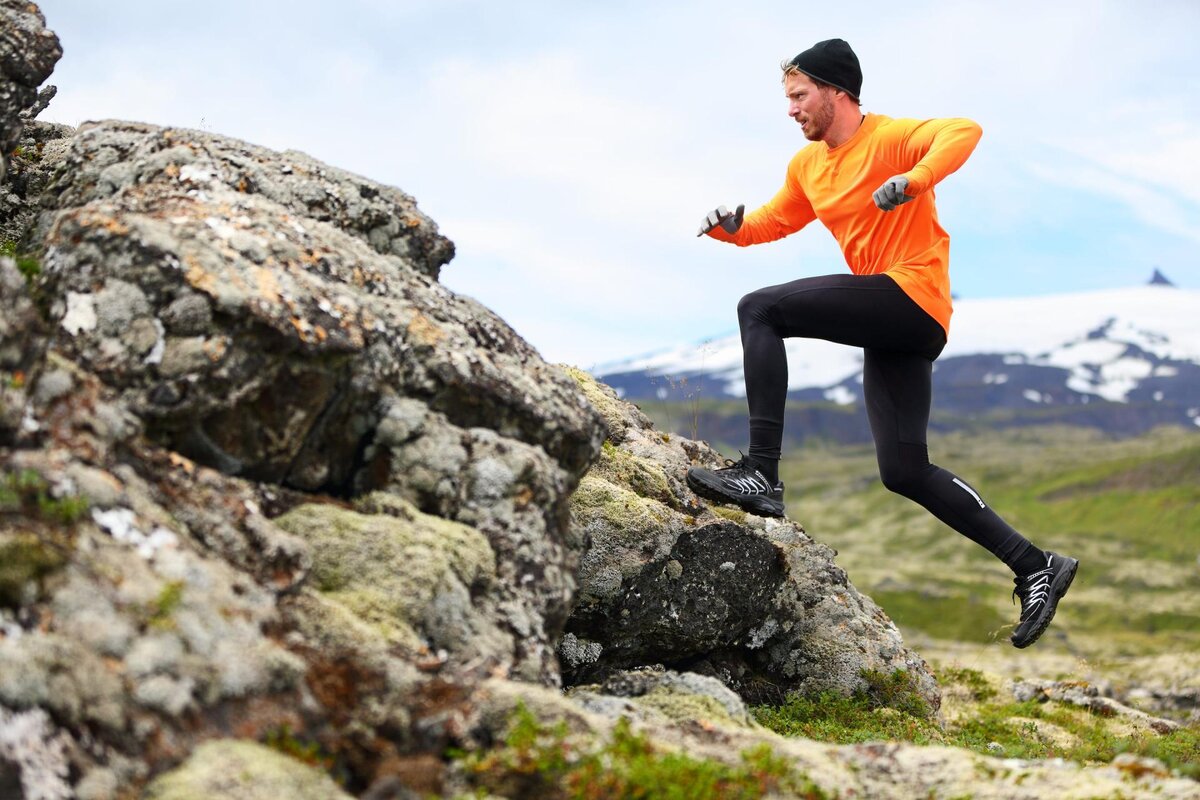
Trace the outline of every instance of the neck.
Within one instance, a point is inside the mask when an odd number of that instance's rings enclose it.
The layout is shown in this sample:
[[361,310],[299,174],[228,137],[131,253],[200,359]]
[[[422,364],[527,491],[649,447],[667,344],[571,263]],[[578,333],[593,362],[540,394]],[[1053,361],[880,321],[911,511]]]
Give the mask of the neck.
[[833,122],[823,139],[829,148],[836,148],[850,139],[857,131],[865,117],[858,105],[853,105],[846,107],[838,108]]

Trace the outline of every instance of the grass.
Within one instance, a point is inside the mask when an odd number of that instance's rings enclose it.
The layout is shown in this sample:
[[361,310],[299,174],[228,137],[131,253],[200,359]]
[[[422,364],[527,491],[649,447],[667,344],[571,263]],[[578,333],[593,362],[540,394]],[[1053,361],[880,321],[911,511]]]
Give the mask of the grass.
[[520,705],[513,714],[508,734],[500,747],[477,753],[452,752],[479,797],[495,796],[549,798],[553,800],[606,800],[610,798],[642,798],[660,800],[755,800],[787,791],[790,796],[819,800],[827,795],[764,744],[741,753],[739,765],[696,758],[685,753],[661,749],[643,735],[633,731],[627,718],[619,720],[606,739],[572,739],[564,722],[549,727]]
[[[922,714],[921,706],[903,698],[914,695],[899,672],[887,678],[891,695],[879,696],[863,690],[850,698],[827,692],[812,698],[793,695],[780,707],[759,706],[752,709],[758,722],[784,736],[797,736],[843,744],[885,740],[959,747],[983,755],[1027,759],[1063,758],[1083,764],[1109,763],[1123,752],[1157,759],[1186,777],[1200,780],[1200,726],[1185,727],[1164,735],[1147,732],[1122,735],[1108,717],[1081,708],[1053,703],[1005,701],[983,674],[973,669],[948,668],[937,671],[943,687],[960,686],[969,699],[968,708],[943,728]],[[1064,734],[1052,735],[1050,726]]]
[[[1045,638],[1038,648],[1059,647],[1093,660],[1200,649],[1200,570],[1195,569],[1200,548],[1200,437],[1189,430],[1166,429],[1133,439],[1111,440],[1094,432],[1067,428],[931,436],[931,458],[973,484],[1005,519],[1041,547],[1073,554],[1082,564],[1068,600],[1060,608],[1050,632],[1068,639]],[[840,551],[838,559],[858,588],[873,597],[895,621],[908,639],[923,637],[981,643],[1015,622],[1017,610],[1011,603],[1011,572],[987,552],[940,523],[919,506],[886,491],[878,481],[872,446],[808,447],[788,454],[781,466],[790,513],[815,536]]]

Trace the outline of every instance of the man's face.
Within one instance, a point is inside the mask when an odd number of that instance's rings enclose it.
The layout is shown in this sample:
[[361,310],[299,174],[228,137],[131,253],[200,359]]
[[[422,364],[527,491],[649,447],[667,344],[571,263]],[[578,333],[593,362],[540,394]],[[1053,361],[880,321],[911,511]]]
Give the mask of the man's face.
[[788,114],[801,125],[804,135],[811,141],[818,141],[824,138],[833,121],[834,111],[832,92],[828,87],[818,87],[809,76],[802,73],[787,75],[784,82],[785,92],[788,99]]

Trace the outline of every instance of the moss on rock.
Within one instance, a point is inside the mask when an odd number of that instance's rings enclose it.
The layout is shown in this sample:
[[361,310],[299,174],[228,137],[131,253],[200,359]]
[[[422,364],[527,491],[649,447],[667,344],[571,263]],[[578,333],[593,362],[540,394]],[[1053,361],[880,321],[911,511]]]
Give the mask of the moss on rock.
[[215,798],[238,800],[350,800],[350,796],[341,790],[327,774],[298,760],[254,742],[238,740],[219,740],[203,743],[183,765],[157,778],[146,790],[145,800],[209,800]]
[[[465,620],[471,617],[470,591],[491,585],[495,571],[495,556],[483,534],[467,526],[422,513],[400,500],[405,508],[397,509],[392,501],[392,514],[367,515],[329,505],[310,504],[298,507],[275,521],[281,528],[313,544],[312,581],[322,594],[336,601],[373,626],[391,643],[416,650],[426,644],[422,623],[433,613],[444,619]],[[452,640],[458,632],[448,628],[437,632]]]
[[672,514],[660,501],[640,496],[635,492],[589,473],[582,480],[571,500],[571,507],[577,521],[585,528],[595,525],[602,525],[607,533],[619,536],[625,534],[639,540],[651,539],[667,530]]
[[622,408],[621,402],[609,388],[607,392],[587,371],[573,367],[565,367],[566,374],[576,382],[585,397],[596,409],[600,414],[607,430],[607,438],[617,444],[625,439],[628,424],[626,420],[627,414]]
[[16,607],[21,605],[30,586],[37,588],[43,578],[62,567],[66,562],[66,556],[59,548],[30,533],[7,534],[0,531],[0,607]]
[[604,478],[612,483],[629,489],[641,496],[659,501],[669,506],[678,508],[680,503],[668,480],[662,465],[619,448],[606,441],[599,458],[594,464],[589,474]]

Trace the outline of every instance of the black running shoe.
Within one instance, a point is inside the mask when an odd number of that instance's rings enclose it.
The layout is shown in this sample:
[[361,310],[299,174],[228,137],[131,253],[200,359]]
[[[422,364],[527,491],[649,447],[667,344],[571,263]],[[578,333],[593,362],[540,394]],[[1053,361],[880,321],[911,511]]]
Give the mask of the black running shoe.
[[756,468],[751,460],[743,454],[741,459],[736,462],[726,459],[726,467],[715,470],[711,470],[695,467],[689,469],[686,476],[688,485],[697,494],[719,503],[733,503],[747,511],[763,516],[784,517],[783,486],[781,482],[772,483]]
[[1018,648],[1024,648],[1036,641],[1049,625],[1055,613],[1058,601],[1065,595],[1075,576],[1078,566],[1078,560],[1046,551],[1047,563],[1045,568],[1025,576],[1015,578],[1014,600],[1019,597],[1021,602],[1020,620],[1011,637],[1012,644]]

